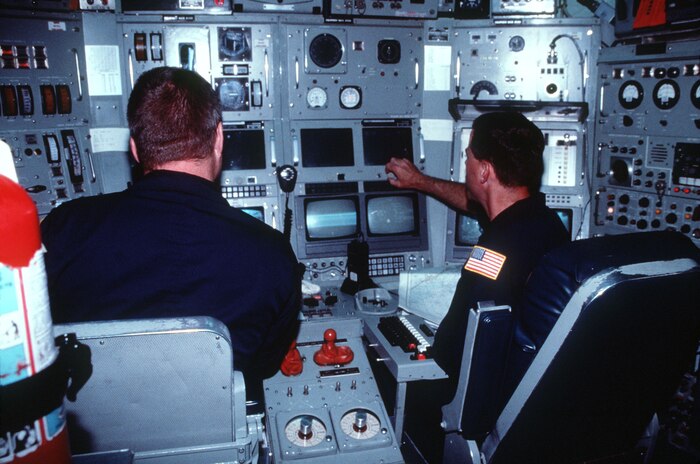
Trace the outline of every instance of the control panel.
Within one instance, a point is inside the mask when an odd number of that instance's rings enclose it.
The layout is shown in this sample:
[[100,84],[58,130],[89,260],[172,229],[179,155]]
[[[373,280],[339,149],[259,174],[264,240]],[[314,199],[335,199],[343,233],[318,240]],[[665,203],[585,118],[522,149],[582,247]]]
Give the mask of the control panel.
[[438,9],[438,0],[433,0],[324,0],[324,14],[329,17],[338,18],[386,17],[391,18],[420,19],[437,17]]
[[455,96],[464,99],[487,100],[503,100],[583,102],[587,101],[588,74],[595,65],[599,39],[599,29],[588,21],[569,19],[566,26],[542,20],[531,19],[526,21],[528,25],[509,25],[497,26],[479,20],[473,23],[483,23],[483,27],[457,28],[455,34],[452,61],[455,70],[454,79]]
[[311,463],[326,463],[331,461],[341,463],[371,462],[400,463],[403,459],[395,436],[362,344],[362,322],[358,319],[334,320],[331,325],[326,320],[307,321],[302,324],[295,346],[288,354],[285,363],[294,367],[288,371],[290,376],[280,372],[264,382],[268,442],[274,461],[278,463],[300,461]]
[[445,378],[446,374],[435,362],[432,358],[432,346],[434,339],[434,329],[428,326],[422,318],[408,314],[384,316],[365,317],[365,335],[370,345],[376,352],[392,374],[397,382],[403,382],[427,379],[438,379]]
[[696,244],[700,244],[700,61],[697,52],[700,42],[690,41],[669,45],[664,43],[647,45],[622,46],[603,50],[599,67],[599,104],[597,108],[594,187],[595,191],[591,229],[594,233],[619,233],[652,230],[677,230],[691,237]]
[[285,29],[287,41],[286,64],[289,94],[289,111],[291,119],[314,119],[390,117],[415,117],[420,114],[423,64],[422,29],[417,25],[372,27],[368,25],[341,24],[333,26],[321,24],[287,24]]
[[90,141],[84,44],[78,15],[66,13],[55,13],[42,19],[40,14],[37,18],[12,17],[0,31],[0,121],[0,136],[12,149],[14,164],[19,181],[35,202],[40,215],[45,215],[54,207],[70,199],[103,193]]
[[129,89],[133,88],[133,84],[140,74],[149,69],[160,66],[170,66],[194,70],[211,82],[221,99],[224,121],[259,120],[272,119],[276,98],[274,63],[275,50],[271,26],[267,17],[260,23],[224,23],[215,16],[200,20],[196,24],[186,21],[164,21],[162,16],[134,15],[121,16],[124,59],[128,68]]

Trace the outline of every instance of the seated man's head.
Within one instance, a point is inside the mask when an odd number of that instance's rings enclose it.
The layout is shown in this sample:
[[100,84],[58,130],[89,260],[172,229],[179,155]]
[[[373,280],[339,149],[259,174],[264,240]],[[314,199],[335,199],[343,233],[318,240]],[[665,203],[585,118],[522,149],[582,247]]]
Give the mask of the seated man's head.
[[220,159],[222,138],[221,133],[221,106],[218,96],[207,81],[194,72],[176,68],[160,67],[145,72],[139,77],[129,98],[127,116],[132,142],[132,151],[145,172],[190,162],[194,164],[203,163],[218,171],[221,165]]
[[531,195],[539,191],[544,170],[543,152],[544,148],[544,138],[540,129],[520,113],[512,112],[495,112],[481,115],[474,120],[472,127],[470,145],[471,154],[476,160],[489,162],[492,166],[499,181],[503,186],[512,188],[525,187]]

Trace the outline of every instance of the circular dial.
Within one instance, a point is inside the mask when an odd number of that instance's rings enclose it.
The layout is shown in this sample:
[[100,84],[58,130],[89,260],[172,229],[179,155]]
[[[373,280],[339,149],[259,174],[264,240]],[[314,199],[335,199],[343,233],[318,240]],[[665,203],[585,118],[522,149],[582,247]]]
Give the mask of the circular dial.
[[690,98],[692,103],[695,107],[700,109],[700,80],[698,80],[693,86],[691,90]]
[[377,416],[368,410],[364,409],[355,409],[344,414],[340,421],[341,430],[347,435],[352,438],[360,440],[368,439],[377,435],[381,430],[381,424]]
[[670,109],[678,103],[680,96],[680,89],[678,85],[674,80],[666,79],[661,81],[654,87],[653,100],[656,106],[660,109]]
[[349,86],[341,89],[340,94],[340,103],[343,108],[350,109],[358,108],[361,103],[361,92],[359,88],[353,86]]
[[322,68],[331,68],[339,63],[342,57],[343,51],[341,42],[333,35],[324,33],[317,36],[311,41],[309,48],[309,55],[312,61],[318,66]]
[[314,108],[320,108],[326,106],[327,100],[327,94],[325,90],[320,87],[312,87],[307,93],[306,99],[309,107]]
[[327,433],[326,426],[317,417],[309,415],[301,415],[293,418],[285,425],[285,437],[293,444],[300,447],[312,447],[322,443]]
[[523,50],[524,49],[525,43],[524,38],[521,36],[518,35],[511,37],[508,44],[511,51],[518,52]]
[[643,88],[639,82],[631,80],[624,83],[620,88],[618,95],[618,99],[621,106],[626,109],[633,109],[638,107],[642,102],[644,94]]

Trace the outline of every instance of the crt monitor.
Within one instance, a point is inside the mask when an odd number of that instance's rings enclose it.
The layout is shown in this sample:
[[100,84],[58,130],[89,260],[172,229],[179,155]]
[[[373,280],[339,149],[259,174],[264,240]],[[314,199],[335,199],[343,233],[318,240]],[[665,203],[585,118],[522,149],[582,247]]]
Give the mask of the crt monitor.
[[[470,247],[475,245],[484,231],[477,218],[470,214],[460,214],[456,214],[455,241],[456,247]],[[556,213],[564,225],[569,234],[571,234],[573,225],[573,210],[566,208],[552,208]]]
[[224,129],[224,143],[222,155],[222,170],[241,170],[262,169],[266,169],[264,129]]
[[572,232],[573,222],[573,210],[566,208],[552,208],[556,213],[564,225],[570,236]]
[[483,231],[483,229],[475,215],[467,214],[456,214],[455,243],[458,246],[474,246],[478,241]]
[[264,207],[260,206],[252,206],[248,207],[243,207],[237,208],[247,214],[261,221],[261,222],[265,222]]
[[413,146],[412,139],[413,135],[411,127],[379,127],[372,126],[363,128],[362,133],[364,160],[365,165],[370,166],[382,166],[386,164],[391,157],[401,158],[405,158],[413,162]]
[[351,128],[305,128],[300,130],[301,148],[301,161],[303,167],[325,167],[354,166],[353,132]]
[[[363,197],[363,232],[369,246],[370,254],[395,253],[403,253],[409,251],[428,250],[428,241],[425,196],[416,192],[394,191],[392,192],[366,192]],[[367,189],[368,183],[364,183]]]
[[408,234],[413,235],[418,234],[418,213],[417,196],[410,194],[403,194],[401,195],[368,195],[366,199],[367,225],[367,229],[368,237],[377,237]]
[[304,213],[306,238],[310,241],[317,241],[353,238],[360,232],[357,198],[352,197],[329,197],[324,198],[305,198]]

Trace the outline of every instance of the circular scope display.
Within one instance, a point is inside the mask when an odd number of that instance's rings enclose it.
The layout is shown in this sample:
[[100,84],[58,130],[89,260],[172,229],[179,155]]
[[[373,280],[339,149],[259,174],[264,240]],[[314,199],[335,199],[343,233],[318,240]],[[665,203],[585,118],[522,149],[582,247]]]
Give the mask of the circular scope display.
[[319,67],[327,69],[335,66],[341,61],[343,53],[343,48],[339,39],[331,34],[324,33],[317,36],[311,41],[309,48],[309,56],[314,63]]

